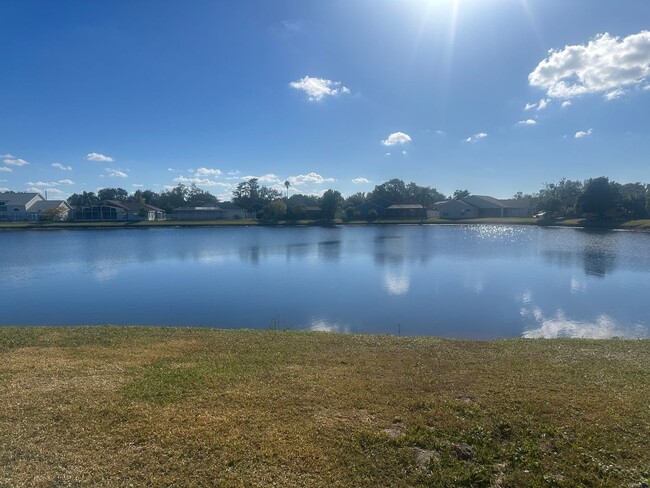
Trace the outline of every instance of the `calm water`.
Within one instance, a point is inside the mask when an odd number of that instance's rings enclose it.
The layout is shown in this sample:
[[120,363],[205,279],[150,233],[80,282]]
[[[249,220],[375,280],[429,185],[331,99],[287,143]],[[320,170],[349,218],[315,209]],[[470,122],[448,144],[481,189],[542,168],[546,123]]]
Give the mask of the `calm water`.
[[650,337],[650,234],[492,226],[372,226],[319,228],[199,228],[100,231],[0,232],[1,258],[0,325],[150,324],[155,325],[307,329],[327,331],[443,336],[465,338],[536,337]]

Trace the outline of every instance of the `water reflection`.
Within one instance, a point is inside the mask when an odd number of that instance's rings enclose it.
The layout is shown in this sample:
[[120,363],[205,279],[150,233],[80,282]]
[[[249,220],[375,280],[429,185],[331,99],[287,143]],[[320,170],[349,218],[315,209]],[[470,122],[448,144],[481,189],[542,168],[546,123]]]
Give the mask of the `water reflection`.
[[558,309],[553,317],[545,317],[539,308],[526,312],[535,318],[537,326],[525,330],[522,336],[526,338],[576,338],[599,339],[607,339],[616,337],[630,339],[648,337],[649,332],[647,327],[639,323],[626,326],[617,323],[614,318],[606,314],[601,314],[592,322],[570,319],[566,315],[562,309]]
[[335,333],[351,333],[350,325],[345,325],[334,323],[325,319],[313,319],[309,325],[309,330],[313,331]]
[[[588,337],[649,336],[646,303],[650,283],[650,235],[623,233],[599,233],[525,227],[467,226],[378,226],[331,228],[235,228],[36,233],[22,232],[0,234],[4,249],[12,249],[12,259],[0,260],[3,292],[0,296],[0,325],[127,324],[268,328],[272,311],[281,314],[283,325],[324,331],[394,333],[399,323],[403,333],[471,338],[581,336]],[[67,290],[64,295],[51,293],[58,288]]]

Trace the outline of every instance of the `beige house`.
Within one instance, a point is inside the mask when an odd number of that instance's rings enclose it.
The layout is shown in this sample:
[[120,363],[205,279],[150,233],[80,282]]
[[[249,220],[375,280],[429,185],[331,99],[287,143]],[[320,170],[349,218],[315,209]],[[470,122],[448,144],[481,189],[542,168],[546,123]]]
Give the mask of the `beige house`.
[[71,208],[64,200],[45,200],[40,193],[16,192],[4,192],[0,194],[0,221],[28,221],[51,220],[68,220]]

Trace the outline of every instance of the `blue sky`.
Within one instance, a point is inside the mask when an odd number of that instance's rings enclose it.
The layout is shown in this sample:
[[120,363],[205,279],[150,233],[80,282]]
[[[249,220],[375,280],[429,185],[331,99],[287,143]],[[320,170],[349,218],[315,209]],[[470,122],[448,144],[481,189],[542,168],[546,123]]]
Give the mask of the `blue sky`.
[[0,7],[0,60],[0,188],[21,191],[37,188],[53,198],[109,186],[161,190],[179,182],[192,183],[228,199],[232,186],[245,177],[258,176],[269,187],[290,178],[295,192],[318,193],[332,186],[345,194],[368,190],[393,176],[431,186],[447,194],[464,187],[474,193],[508,197],[518,191],[533,192],[549,181],[606,175],[620,182],[650,181],[650,37],[650,3],[646,0],[307,0],[169,1],[3,1]]

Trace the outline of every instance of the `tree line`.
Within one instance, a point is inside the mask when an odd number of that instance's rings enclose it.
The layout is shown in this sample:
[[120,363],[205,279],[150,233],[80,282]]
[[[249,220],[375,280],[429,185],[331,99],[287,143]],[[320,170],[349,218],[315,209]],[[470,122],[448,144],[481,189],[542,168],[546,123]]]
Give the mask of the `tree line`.
[[[394,178],[376,186],[372,191],[355,193],[345,198],[337,190],[329,189],[320,196],[297,194],[288,195],[291,184],[285,181],[286,193],[260,184],[256,177],[238,184],[232,193],[231,202],[263,219],[278,220],[299,220],[311,218],[333,219],[338,212],[343,211],[346,220],[355,220],[359,216],[356,207],[366,202],[384,201],[396,204],[419,204],[428,209],[437,202],[448,200],[459,200],[471,195],[467,189],[460,189],[448,196],[429,186],[421,186],[413,182],[407,183],[400,179]],[[589,214],[603,218],[650,218],[650,184],[637,182],[620,184],[604,176],[583,181],[563,179],[558,182],[545,184],[538,192],[532,194],[516,193],[512,199],[530,199],[533,212],[552,218],[572,218]],[[71,195],[67,202],[72,206],[90,206],[105,200],[128,202],[133,201],[149,204],[169,212],[184,206],[210,206],[220,202],[216,196],[193,185],[179,185],[161,192],[140,189],[130,194],[122,188],[104,188],[95,192],[86,192]]]

